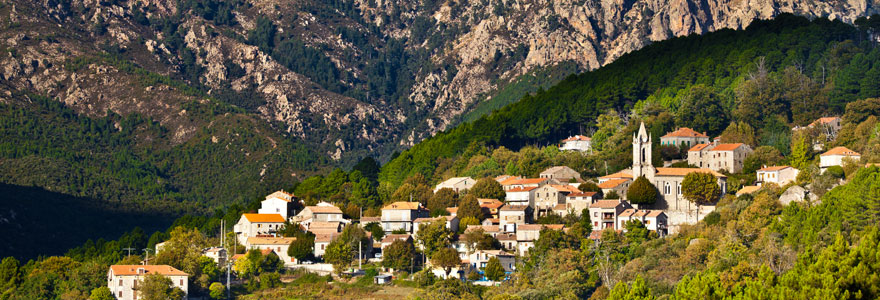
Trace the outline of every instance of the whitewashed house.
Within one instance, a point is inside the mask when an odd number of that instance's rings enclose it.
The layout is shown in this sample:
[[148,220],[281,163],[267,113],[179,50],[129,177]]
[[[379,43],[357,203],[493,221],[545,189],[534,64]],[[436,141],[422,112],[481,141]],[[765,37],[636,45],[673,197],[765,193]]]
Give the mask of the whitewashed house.
[[323,253],[324,254],[329,243],[339,235],[339,233],[320,233],[316,234],[314,244],[314,250],[313,255],[316,257],[323,257]]
[[441,221],[446,223],[445,227],[452,232],[458,232],[459,228],[460,221],[457,216],[439,216],[435,218],[426,217],[428,218],[418,218],[413,221],[413,235],[416,236],[422,224],[426,224],[435,221]]
[[188,294],[188,274],[170,266],[166,265],[111,265],[107,273],[108,287],[113,295],[116,299],[125,300],[135,300],[140,298],[139,292],[146,276],[156,274],[164,276],[172,280],[172,287],[181,289],[184,293],[184,299],[186,299]]
[[536,191],[539,188],[536,186],[530,186],[528,187],[520,187],[506,190],[506,200],[505,198],[506,205],[522,205],[527,206],[534,207],[535,203]]
[[569,151],[590,152],[591,150],[591,138],[581,135],[577,135],[564,139],[560,143],[559,150],[564,151]]
[[449,179],[448,179],[435,186],[434,193],[438,192],[441,188],[449,188],[456,192],[461,192],[469,189],[477,182],[473,178],[467,177],[454,177]]
[[860,154],[845,147],[840,146],[832,149],[820,155],[820,168],[823,173],[828,167],[835,166],[842,166],[845,158],[851,159],[856,161],[860,160],[861,156]]
[[657,232],[661,237],[667,235],[667,216],[662,210],[641,210],[629,208],[620,213],[617,218],[618,223],[616,229],[626,231],[625,223],[630,221],[637,220],[644,224],[648,230]]
[[249,249],[266,250],[274,251],[287,267],[297,264],[296,259],[289,256],[288,251],[290,244],[297,239],[293,237],[249,237],[245,246]]
[[279,214],[246,214],[248,213],[242,215],[238,223],[234,225],[233,229],[237,237],[238,242],[243,245],[246,245],[248,237],[269,236],[274,236],[276,232],[284,226],[285,219]]
[[590,205],[589,211],[593,229],[596,230],[602,230],[606,228],[611,228],[619,231],[618,222],[618,217],[622,212],[630,207],[628,202],[617,199],[614,200],[600,200]]
[[408,233],[413,233],[413,221],[419,218],[429,217],[428,211],[418,202],[394,202],[382,208],[382,212],[381,219],[383,230],[388,234],[396,230],[402,230]]
[[791,182],[795,181],[798,174],[799,170],[789,166],[776,166],[766,167],[766,166],[756,171],[756,176],[758,185],[761,185],[763,183],[774,183],[781,186]]
[[203,251],[203,255],[210,258],[216,262],[220,266],[225,266],[227,257],[227,250],[223,248],[217,247],[211,247]]
[[690,128],[682,127],[661,137],[661,145],[664,146],[685,147],[689,148],[698,144],[709,144],[709,138],[704,131],[704,133],[700,133]]
[[293,216],[296,203],[295,195],[280,190],[266,196],[265,200],[261,201],[261,207],[258,211],[259,214],[280,214],[286,221],[289,217]]
[[514,254],[506,252],[502,250],[477,250],[472,253],[468,254],[462,262],[468,264],[472,267],[477,269],[484,270],[488,264],[489,260],[494,257],[498,259],[506,273],[514,272],[516,268],[516,259]]
[[516,232],[516,226],[529,223],[532,221],[532,216],[533,216],[531,208],[527,205],[517,205],[507,204],[499,209],[499,227],[504,232]]

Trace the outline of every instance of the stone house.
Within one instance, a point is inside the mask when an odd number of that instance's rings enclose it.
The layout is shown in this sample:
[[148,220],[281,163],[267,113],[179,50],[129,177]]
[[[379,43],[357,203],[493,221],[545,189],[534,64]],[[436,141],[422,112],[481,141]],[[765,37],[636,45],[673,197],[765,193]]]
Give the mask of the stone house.
[[323,257],[323,253],[324,254],[329,243],[339,235],[339,233],[319,233],[321,234],[316,234],[314,244],[314,250],[313,255],[316,257]]
[[562,183],[577,182],[582,182],[581,178],[580,173],[571,168],[567,166],[555,166],[547,169],[540,173],[539,178],[555,179]]
[[527,205],[518,205],[506,204],[499,211],[499,225],[504,232],[516,232],[516,225],[531,223],[533,214],[531,208]]
[[470,189],[477,182],[473,178],[467,177],[453,177],[442,182],[435,186],[434,193],[438,192],[441,188],[449,188],[458,193]]
[[470,267],[481,270],[485,269],[490,259],[494,257],[498,259],[504,269],[505,273],[510,273],[516,270],[516,259],[514,255],[501,250],[477,250],[467,256],[462,262],[470,265]]
[[265,197],[265,200],[261,201],[261,208],[258,210],[258,214],[279,214],[286,220],[293,215],[297,204],[295,196],[282,190],[279,190]]
[[238,242],[243,245],[246,245],[248,238],[262,236],[274,236],[276,232],[284,226],[285,219],[279,214],[246,214],[248,213],[242,215],[238,223],[234,225],[233,229],[237,237]]
[[661,237],[666,235],[668,233],[667,228],[667,220],[668,218],[664,212],[660,210],[641,210],[630,208],[625,210],[618,215],[618,223],[616,229],[626,231],[625,223],[630,221],[637,220],[644,224],[648,230],[657,232]]
[[685,147],[689,148],[692,146],[699,144],[709,144],[709,138],[705,133],[700,133],[686,127],[681,127],[674,131],[662,136],[660,145],[664,146]]
[[572,193],[577,193],[581,192],[574,187],[569,185],[561,185],[550,184],[539,187],[535,192],[535,203],[534,207],[535,215],[535,219],[548,214],[559,204],[565,204],[566,196]]
[[174,288],[180,288],[184,293],[184,299],[186,299],[188,294],[188,274],[173,267],[166,265],[111,265],[107,274],[107,285],[114,297],[121,300],[135,300],[142,297],[138,293],[145,277],[152,274],[158,274],[166,277],[170,279]]
[[307,206],[298,214],[292,218],[291,217],[292,222],[297,222],[303,225],[307,225],[312,222],[336,222],[349,223],[349,220],[344,219],[342,210],[333,204],[322,202],[314,206]]
[[602,191],[604,195],[608,195],[612,190],[619,195],[621,199],[625,199],[628,188],[633,181],[630,179],[609,179],[597,185]]
[[577,193],[571,193],[566,196],[565,205],[565,210],[578,216],[580,216],[583,210],[589,208],[590,205],[601,198],[597,192],[581,192]]
[[203,251],[203,256],[209,257],[213,260],[220,266],[225,266],[227,257],[227,250],[223,248],[217,247],[211,247]]
[[842,166],[845,158],[851,159],[856,161],[860,160],[861,156],[860,154],[845,147],[840,146],[832,149],[820,155],[820,168],[823,173],[828,167],[835,166]]
[[500,182],[504,190],[507,191],[514,189],[520,188],[535,187],[539,187],[546,184],[560,184],[560,181],[550,178],[511,178],[504,181]]
[[615,230],[619,230],[618,223],[618,217],[622,212],[630,207],[629,203],[625,201],[617,199],[618,200],[599,200],[591,204],[589,208],[590,216],[589,216],[594,230],[602,230],[607,228],[611,228]]
[[296,259],[289,256],[288,251],[290,244],[297,238],[291,237],[249,237],[245,246],[249,249],[270,250],[276,253],[286,266],[291,266],[297,263]]
[[381,220],[384,232],[385,231],[387,235],[396,230],[403,230],[408,233],[413,233],[413,221],[419,218],[424,218],[429,216],[428,211],[418,202],[394,202],[383,207],[381,211]]
[[542,229],[559,230],[564,230],[564,224],[525,224],[517,226],[516,236],[517,242],[517,255],[523,256],[527,254],[530,249],[534,247],[534,243],[540,236],[540,232]]
[[688,150],[688,163],[699,168],[708,168],[717,171],[726,171],[729,173],[736,173],[742,170],[744,161],[747,155],[754,151],[748,145],[741,143],[734,143],[732,144],[700,144],[695,146]]
[[419,230],[421,225],[435,221],[442,221],[446,223],[445,227],[452,232],[458,232],[460,223],[459,217],[455,216],[439,216],[435,218],[427,217],[423,218],[419,218],[413,221],[413,236],[417,236]]
[[587,152],[591,152],[591,138],[581,135],[575,135],[560,141],[559,150],[564,151],[572,151]]
[[500,207],[504,205],[504,202],[497,200],[499,199],[495,199],[477,198],[478,202],[483,214],[489,218],[498,218],[499,211]]
[[761,169],[757,170],[756,175],[756,179],[759,186],[763,183],[774,183],[781,186],[786,184],[790,182],[794,182],[799,172],[799,170],[789,166],[776,166],[766,167],[766,166]]
[[383,252],[385,248],[389,246],[394,242],[398,240],[402,240],[409,243],[413,243],[413,236],[409,234],[392,234],[384,236],[380,243],[380,248]]

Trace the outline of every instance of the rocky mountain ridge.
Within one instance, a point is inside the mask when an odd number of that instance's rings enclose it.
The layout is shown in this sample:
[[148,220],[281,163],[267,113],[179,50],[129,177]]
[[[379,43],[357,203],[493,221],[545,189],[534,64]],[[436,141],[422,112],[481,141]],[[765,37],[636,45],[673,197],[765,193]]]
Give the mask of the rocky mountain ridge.
[[772,1],[713,0],[699,1],[568,0],[554,1],[328,1],[268,1],[76,0],[68,1],[46,0],[36,1],[7,1],[2,5],[4,30],[0,31],[0,44],[8,53],[0,59],[2,102],[13,102],[16,90],[51,95],[83,114],[100,117],[110,111],[120,114],[137,112],[155,120],[173,132],[177,144],[185,141],[202,123],[192,118],[191,103],[225,102],[256,115],[345,166],[366,155],[386,157],[458,122],[457,117],[491,100],[495,93],[528,72],[562,63],[574,63],[582,70],[594,69],[654,41],[728,28],[743,28],[756,18],[766,19],[787,12],[813,17],[826,17],[847,22],[878,11],[878,1],[861,0],[833,1],[782,0]]

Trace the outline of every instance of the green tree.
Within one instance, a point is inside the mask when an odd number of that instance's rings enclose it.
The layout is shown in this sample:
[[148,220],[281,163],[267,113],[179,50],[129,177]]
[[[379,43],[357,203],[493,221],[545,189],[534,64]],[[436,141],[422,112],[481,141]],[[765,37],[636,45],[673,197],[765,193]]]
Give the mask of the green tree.
[[429,199],[427,207],[433,216],[437,216],[434,214],[444,213],[446,208],[456,206],[458,202],[458,194],[453,190],[449,188],[443,188],[439,190]]
[[226,293],[226,288],[222,283],[218,282],[215,282],[210,285],[209,290],[209,296],[213,299],[225,299]]
[[457,215],[461,220],[468,217],[472,217],[482,221],[484,217],[483,212],[476,197],[471,194],[469,194],[461,198],[458,208]]
[[345,267],[349,266],[353,260],[351,253],[353,250],[349,244],[342,241],[337,238],[327,246],[323,257],[325,262],[332,264],[335,270],[339,275],[343,271]]
[[264,273],[260,275],[260,289],[268,289],[277,287],[281,285],[280,274],[273,272],[271,273]]
[[693,203],[697,206],[697,216],[699,216],[699,212],[700,206],[710,204],[719,199],[721,193],[721,189],[717,182],[717,180],[713,174],[701,172],[692,172],[687,174],[681,184],[683,195],[686,199]]
[[505,199],[506,193],[500,183],[492,178],[487,177],[478,180],[474,185],[468,192],[468,194],[472,194],[477,198],[502,199]]
[[14,289],[22,280],[22,276],[19,267],[19,261],[13,257],[5,257],[0,264],[0,295],[0,299],[7,299],[7,296],[11,296]]
[[604,199],[619,199],[620,197],[616,190],[610,190],[605,196],[604,194]]
[[470,254],[476,250],[492,250],[499,249],[501,245],[500,244],[497,239],[486,233],[482,228],[478,228],[478,229],[465,232],[460,238],[464,243]]
[[149,274],[144,277],[142,284],[140,286],[143,299],[148,300],[182,299],[185,293],[179,288],[173,287],[173,283],[171,279],[159,274]]
[[627,191],[627,200],[634,204],[645,205],[655,204],[657,197],[658,199],[659,192],[655,186],[644,176],[639,176],[630,186]]
[[182,226],[178,226],[173,229],[170,234],[170,238],[160,252],[157,253],[155,258],[154,263],[159,264],[165,264],[179,269],[187,273],[196,278],[201,275],[201,266],[198,259],[202,256],[202,250],[209,245],[204,235],[196,228],[187,228]]
[[460,219],[459,226],[459,233],[461,233],[465,232],[468,226],[475,225],[480,225],[480,221],[476,218],[472,217],[466,217],[462,219]]
[[108,287],[104,286],[92,289],[89,298],[89,300],[115,300],[115,298],[111,292]]
[[790,163],[792,167],[803,170],[809,166],[810,156],[810,148],[809,142],[807,138],[804,134],[797,134],[793,139],[791,145],[792,148],[790,158]]
[[455,249],[449,248],[445,248],[440,249],[433,253],[431,260],[432,264],[443,269],[444,269],[447,279],[453,267],[457,267],[461,265],[461,260],[458,253]]
[[501,264],[499,259],[496,257],[491,257],[488,262],[484,270],[484,273],[487,279],[494,281],[498,281],[504,278],[505,274],[504,268]]
[[762,168],[764,166],[773,166],[778,165],[783,162],[784,158],[779,150],[771,146],[760,146],[751,153],[746,156],[743,165],[743,174],[751,174]]
[[388,268],[399,270],[403,270],[413,265],[415,249],[412,243],[402,240],[395,240],[392,244],[386,247],[383,251],[383,257],[382,266]]
[[714,88],[700,84],[689,87],[685,92],[676,115],[675,125],[679,127],[688,127],[698,131],[702,130],[712,134],[716,134],[722,131],[722,127],[728,123],[727,112],[722,103],[721,98],[716,92]]
[[636,279],[630,284],[623,282],[617,283],[612,290],[611,290],[607,299],[612,300],[651,300],[655,299],[651,291],[647,286],[644,279],[641,275],[637,275]]
[[381,240],[384,236],[384,231],[379,222],[371,222],[364,227],[364,229],[370,232],[371,232],[372,236],[375,241],[381,241]]
[[743,143],[755,147],[756,143],[755,138],[756,135],[753,128],[748,124],[744,122],[733,122],[725,129],[721,135],[721,141],[724,143]]
[[416,235],[416,239],[424,249],[424,253],[429,257],[439,250],[447,247],[453,234],[450,230],[446,228],[445,220],[437,220],[427,223],[421,223],[418,232]]
[[248,40],[251,44],[259,47],[263,52],[271,53],[274,46],[275,35],[277,30],[275,24],[270,19],[260,16],[262,17],[257,18],[256,26],[248,34]]
[[309,258],[313,255],[314,243],[315,235],[310,232],[306,232],[298,235],[290,244],[287,252],[288,256],[292,257],[299,261]]

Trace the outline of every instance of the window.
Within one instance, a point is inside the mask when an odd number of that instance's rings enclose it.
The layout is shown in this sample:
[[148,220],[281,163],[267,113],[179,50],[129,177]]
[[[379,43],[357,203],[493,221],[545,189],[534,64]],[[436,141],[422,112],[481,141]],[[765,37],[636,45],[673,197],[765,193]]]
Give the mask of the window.
[[679,196],[682,195],[682,191],[681,184],[679,181],[677,184],[677,193]]
[[179,285],[182,286],[184,285],[183,279],[180,279],[179,281]]
[[123,292],[121,291],[118,292],[118,297],[121,298],[123,297]]
[[664,185],[664,194],[667,195],[671,194],[671,188],[669,183],[667,181]]
[[321,250],[324,250],[325,249],[325,245],[323,243],[321,246]]
[[124,280],[120,279],[118,285],[119,286],[123,286],[123,281]]
[[261,225],[263,224],[257,224],[257,228],[261,228]]

